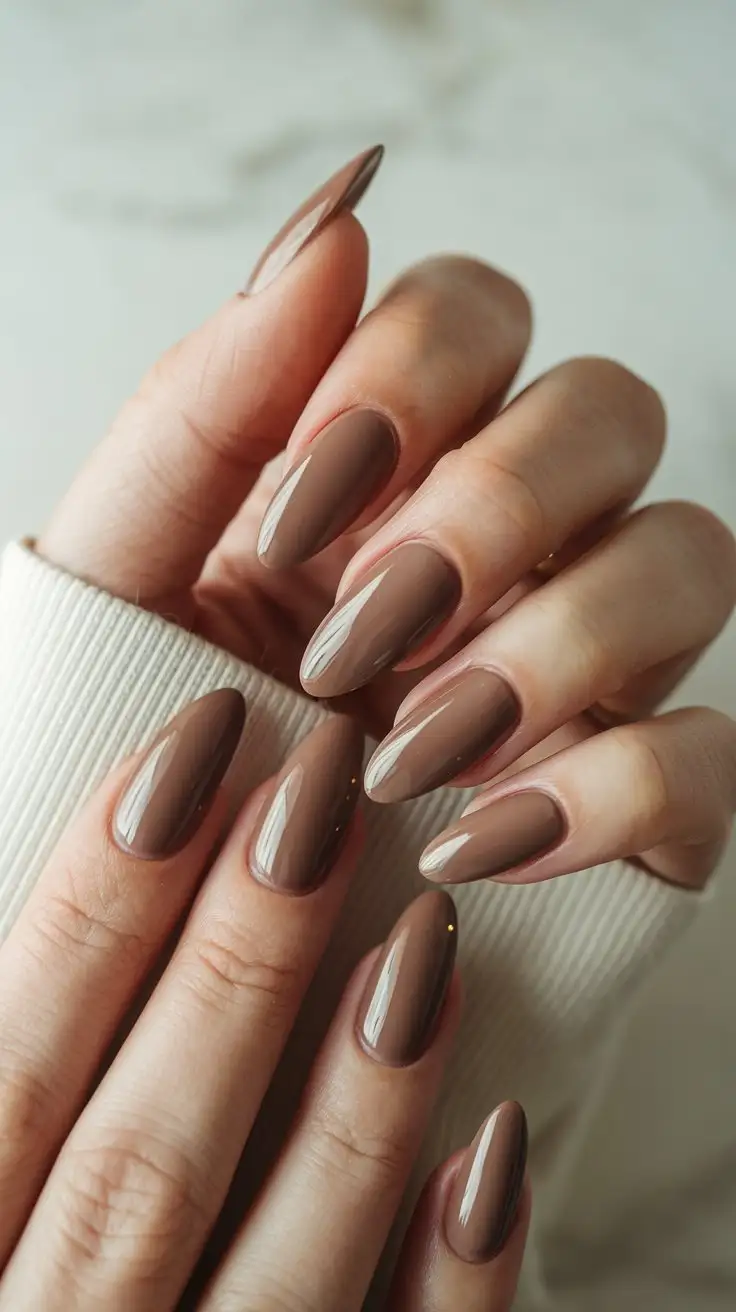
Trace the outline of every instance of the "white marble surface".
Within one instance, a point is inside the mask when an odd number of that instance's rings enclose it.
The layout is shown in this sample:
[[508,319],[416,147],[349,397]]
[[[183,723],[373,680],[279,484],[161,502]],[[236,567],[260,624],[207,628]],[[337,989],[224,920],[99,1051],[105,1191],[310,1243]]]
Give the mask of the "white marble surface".
[[[735,4],[730,0],[232,0],[6,0],[0,9],[0,133],[3,183],[0,210],[0,527],[4,536],[34,529],[149,360],[243,281],[260,247],[296,201],[354,150],[378,138],[389,146],[383,174],[361,210],[372,238],[374,288],[406,262],[440,248],[468,248],[508,268],[528,286],[536,304],[537,330],[527,374],[577,351],[613,354],[648,376],[667,395],[673,438],[655,493],[701,498],[736,524],[736,380],[733,322],[736,299]],[[722,896],[647,988],[597,1125],[565,1226],[594,1246],[614,1228],[619,1244],[636,1253],[639,1209],[658,1216],[666,1235],[669,1191],[687,1178],[704,1224],[712,1212],[736,1219],[736,1029],[732,1010],[736,987],[736,860],[724,873]],[[736,632],[733,628],[692,679],[686,699],[710,700],[736,713]],[[714,1194],[693,1155],[705,1142],[710,1161],[734,1160],[734,1189],[730,1200]],[[708,1304],[694,1297],[690,1307],[720,1309],[719,1288],[736,1289],[736,1257],[712,1259],[725,1279]],[[586,1312],[608,1312],[608,1305],[585,1293]],[[643,1271],[657,1254],[641,1254]]]

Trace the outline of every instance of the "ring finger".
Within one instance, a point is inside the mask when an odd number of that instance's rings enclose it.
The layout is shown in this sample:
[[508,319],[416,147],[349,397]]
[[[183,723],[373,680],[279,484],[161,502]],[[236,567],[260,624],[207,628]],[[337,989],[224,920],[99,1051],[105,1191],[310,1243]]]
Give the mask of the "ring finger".
[[366,788],[373,799],[388,803],[416,795],[457,777],[475,784],[504,770],[579,713],[660,669],[694,657],[717,635],[733,607],[736,572],[727,566],[733,551],[731,535],[709,512],[685,503],[665,503],[643,509],[622,522],[611,535],[539,589],[528,594],[410,694],[398,714],[396,727],[376,752],[366,771]]
[[343,576],[336,605],[313,636],[302,662],[301,677],[305,690],[318,697],[341,695],[368,683],[380,670],[408,659],[415,665],[432,660],[541,561],[607,515],[632,501],[645,485],[659,457],[664,439],[664,416],[659,398],[646,384],[616,364],[600,360],[578,360],[558,367],[517,398],[486,429],[438,462],[421,488],[355,556]]

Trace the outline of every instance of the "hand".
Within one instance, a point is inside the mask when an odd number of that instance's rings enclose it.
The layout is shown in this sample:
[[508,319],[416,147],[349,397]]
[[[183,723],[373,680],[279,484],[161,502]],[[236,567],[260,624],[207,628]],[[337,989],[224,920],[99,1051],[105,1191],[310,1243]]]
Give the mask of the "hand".
[[[0,952],[0,1272],[0,1312],[166,1311],[177,1307],[202,1255],[309,981],[336,921],[360,839],[355,812],[363,737],[344,716],[321,724],[296,750],[279,775],[251,795],[199,889],[202,874],[222,836],[225,807],[221,782],[236,749],[245,714],[241,695],[225,688],[193,703],[162,731],[147,753],[117,769],[69,828]],[[432,890],[408,906],[383,948],[359,966],[347,988],[282,1151],[217,1272],[195,1305],[204,1312],[297,1308],[302,1312],[358,1312],[391,1226],[428,1118],[458,1020],[460,1001],[454,966],[457,924],[451,897]],[[394,1312],[509,1312],[530,1217],[524,1177],[526,1130],[522,1109],[507,1102],[488,1118],[472,1148],[442,1166],[426,1187],[400,1258],[390,1305]],[[154,991],[97,1087],[101,1068],[129,1009],[178,926],[176,945]]]
[[[736,804],[736,729],[727,717],[703,708],[656,716],[656,709],[722,628],[736,600],[736,552],[730,531],[706,509],[680,501],[633,510],[663,452],[665,421],[662,403],[648,384],[610,360],[577,359],[558,366],[499,409],[527,348],[531,312],[516,284],[473,259],[442,257],[404,273],[356,329],[368,269],[365,234],[348,210],[366,187],[379,157],[371,151],[337,174],[283,229],[257,269],[247,297],[238,296],[156,365],[57,511],[38,545],[50,560],[186,625],[292,683],[318,696],[343,697],[364,725],[383,737],[399,708],[397,724],[368,767],[367,790],[378,801],[396,800],[447,783],[490,784],[455,830],[440,836],[422,858],[425,876],[452,882],[492,875],[513,880],[543,879],[624,855],[677,884],[701,886],[719,860]],[[263,469],[286,445],[286,464]]]

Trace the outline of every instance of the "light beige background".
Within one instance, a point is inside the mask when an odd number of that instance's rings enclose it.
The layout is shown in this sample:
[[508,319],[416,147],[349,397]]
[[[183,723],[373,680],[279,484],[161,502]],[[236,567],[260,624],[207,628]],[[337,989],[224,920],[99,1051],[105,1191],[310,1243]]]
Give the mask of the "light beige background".
[[[573,352],[611,353],[643,373],[665,393],[671,414],[672,447],[653,494],[702,498],[736,526],[736,377],[733,324],[736,302],[735,4],[730,0],[368,0],[6,0],[0,8],[0,270],[0,529],[3,537],[34,530],[146,365],[168,344],[242,283],[259,249],[297,201],[350,153],[379,138],[389,146],[384,171],[361,211],[372,239],[374,290],[404,263],[441,248],[471,249],[515,273],[533,293],[538,327],[527,375]],[[581,1245],[581,1309],[610,1312],[625,1295],[591,1293],[588,1272],[613,1251],[629,1253],[640,1266],[640,1290],[655,1289],[661,1245],[639,1240],[642,1218],[657,1225],[671,1264],[673,1238],[679,1239],[678,1278],[694,1312],[734,1306],[736,1284],[736,1199],[736,859],[723,872],[720,895],[646,989],[595,1124],[565,1226]],[[736,714],[736,631],[733,627],[692,679],[683,700],[713,702]],[[694,1270],[689,1255],[693,1227],[713,1237],[709,1275]],[[687,1228],[673,1236],[672,1197],[683,1187],[692,1204]]]

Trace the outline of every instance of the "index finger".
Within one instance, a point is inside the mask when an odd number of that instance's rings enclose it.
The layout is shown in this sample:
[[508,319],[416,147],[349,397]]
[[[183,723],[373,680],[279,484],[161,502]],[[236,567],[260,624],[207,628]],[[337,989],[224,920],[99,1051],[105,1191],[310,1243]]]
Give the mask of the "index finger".
[[[198,578],[203,562],[266,464],[284,445],[311,392],[354,326],[364,297],[367,274],[367,243],[364,231],[350,213],[381,160],[380,148],[358,155],[303,204],[260,260],[246,295],[235,295],[210,319],[166,353],[146,377],[55,512],[38,545],[50,561],[144,607],[186,617],[186,592]],[[264,284],[264,270],[270,270],[271,281]]]

